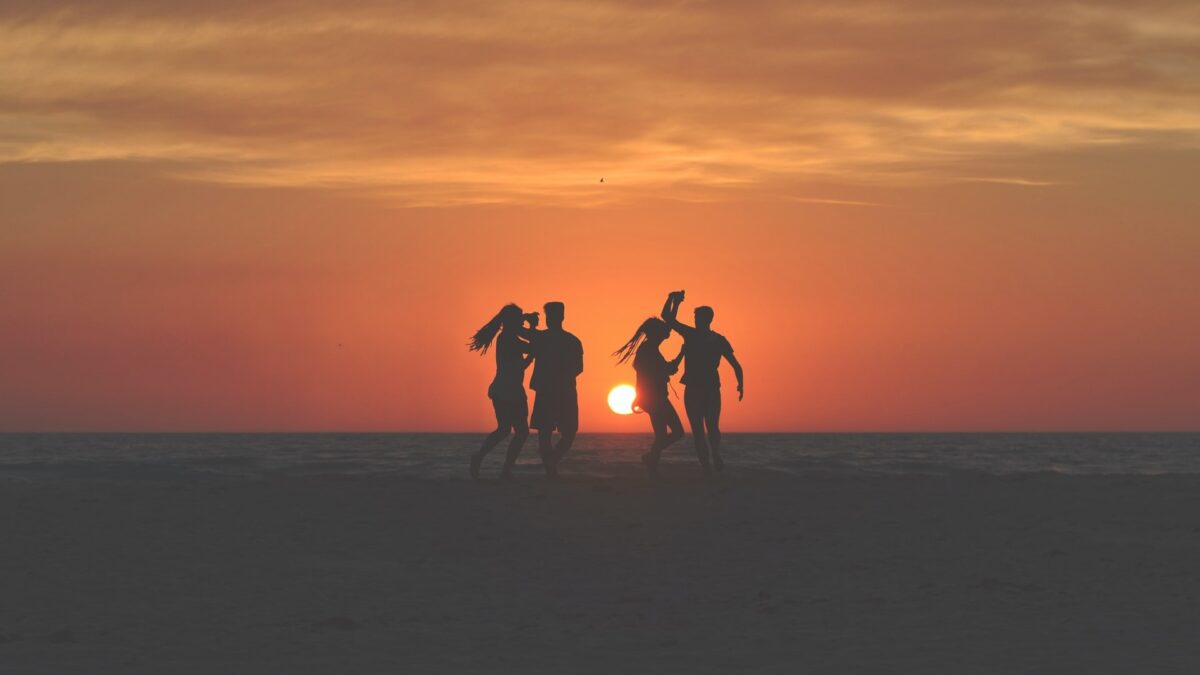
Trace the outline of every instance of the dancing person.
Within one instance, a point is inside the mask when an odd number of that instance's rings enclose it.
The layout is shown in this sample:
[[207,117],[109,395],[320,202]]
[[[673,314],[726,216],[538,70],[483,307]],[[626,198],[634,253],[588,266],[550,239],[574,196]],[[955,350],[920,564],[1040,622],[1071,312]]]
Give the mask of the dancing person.
[[[569,449],[578,431],[578,405],[576,378],[583,370],[583,348],[579,339],[564,329],[565,308],[562,302],[547,302],[544,306],[547,329],[527,331],[535,363],[530,386],[536,393],[530,427],[538,430],[538,442],[544,468],[548,476],[556,477],[558,464]],[[552,441],[553,432],[557,429],[561,435],[556,445]]]
[[537,326],[537,313],[524,314],[518,304],[507,304],[486,324],[473,335],[468,343],[468,349],[484,355],[495,340],[496,373],[487,393],[492,400],[497,426],[484,440],[480,450],[472,455],[470,462],[470,476],[477,479],[484,457],[512,432],[501,476],[506,479],[511,478],[514,465],[529,434],[527,397],[524,385],[524,373],[531,361],[530,344],[519,336],[523,325],[527,321],[531,330]]
[[732,367],[737,380],[738,400],[742,400],[744,393],[743,368],[734,355],[732,346],[724,336],[710,329],[715,314],[711,307],[701,306],[694,309],[695,327],[678,322],[677,314],[684,297],[684,291],[676,291],[669,294],[662,311],[662,317],[668,326],[684,338],[684,374],[680,381],[685,387],[684,400],[686,413],[691,427],[696,454],[705,472],[709,472],[711,452],[711,465],[719,473],[724,466],[720,453],[721,434],[719,424],[721,409],[721,393],[718,367],[723,356]]
[[632,357],[636,376],[636,396],[633,406],[635,411],[648,413],[654,435],[650,451],[640,456],[652,479],[659,476],[658,467],[662,451],[682,438],[684,434],[681,421],[668,396],[668,385],[670,377],[677,372],[683,355],[683,351],[673,360],[667,361],[660,352],[660,346],[669,337],[671,330],[664,321],[651,316],[642,323],[629,341],[612,354],[618,358],[618,364],[624,363]]

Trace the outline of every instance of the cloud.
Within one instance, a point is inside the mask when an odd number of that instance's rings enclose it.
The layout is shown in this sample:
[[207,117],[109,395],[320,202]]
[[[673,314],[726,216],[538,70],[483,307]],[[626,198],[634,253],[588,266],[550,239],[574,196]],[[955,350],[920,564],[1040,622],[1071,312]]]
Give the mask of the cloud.
[[810,2],[588,2],[342,3],[334,10],[320,3],[144,2],[126,0],[95,7],[65,3],[7,3],[0,13],[0,162],[163,160],[186,178],[238,185],[303,186],[355,190],[417,205],[505,202],[593,203],[652,194],[690,198],[791,186],[793,199],[824,199],[804,192],[804,185],[822,183],[905,185],[972,180],[1038,186],[1057,181],[1041,175],[1035,158],[1046,151],[1109,144],[1144,144],[1155,133],[1192,148],[1200,144],[1200,15],[1193,2],[1158,2],[1129,9],[1119,2],[1066,3],[925,1],[905,4]]

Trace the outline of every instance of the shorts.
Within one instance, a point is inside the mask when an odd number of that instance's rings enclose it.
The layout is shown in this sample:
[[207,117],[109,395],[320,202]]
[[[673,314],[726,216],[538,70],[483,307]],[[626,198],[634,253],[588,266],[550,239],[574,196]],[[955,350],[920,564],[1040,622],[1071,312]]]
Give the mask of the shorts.
[[492,399],[493,406],[498,426],[503,429],[514,428],[519,430],[528,428],[527,424],[529,412],[527,398],[523,394],[518,398]]
[[563,433],[578,431],[578,404],[577,391],[573,390],[558,392],[540,391],[536,394],[530,426],[535,429],[549,431],[556,429]]
[[684,397],[685,409],[689,418],[706,417],[715,417],[720,415],[721,407],[721,390],[719,386],[708,386],[692,385],[685,388]]
[[645,398],[640,397],[634,402],[635,412],[655,413],[670,405],[670,401],[665,395],[657,396],[652,395]]

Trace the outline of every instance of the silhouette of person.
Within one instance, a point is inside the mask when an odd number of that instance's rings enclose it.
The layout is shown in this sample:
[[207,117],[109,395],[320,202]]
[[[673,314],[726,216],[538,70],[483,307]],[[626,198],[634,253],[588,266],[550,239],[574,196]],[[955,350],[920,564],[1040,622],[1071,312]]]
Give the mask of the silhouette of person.
[[[583,349],[579,338],[564,330],[565,306],[560,302],[547,302],[544,306],[547,329],[528,331],[535,363],[530,385],[536,393],[530,426],[538,430],[539,449],[547,476],[557,476],[557,466],[571,446],[578,430],[578,405],[576,378],[583,370]],[[557,444],[552,444],[552,434],[556,428],[561,435]]]
[[472,455],[470,463],[470,476],[478,479],[481,464],[485,456],[512,431],[514,435],[509,444],[501,476],[506,479],[512,477],[512,469],[529,434],[527,397],[524,386],[524,373],[532,359],[530,343],[520,337],[523,322],[529,322],[531,331],[537,325],[538,317],[536,313],[524,314],[518,304],[507,304],[486,324],[473,335],[468,343],[468,349],[484,355],[495,340],[497,347],[495,351],[496,374],[487,392],[492,401],[497,423],[497,428],[486,437],[479,451]]
[[677,372],[684,350],[672,361],[665,360],[659,349],[662,343],[670,334],[671,330],[665,322],[652,316],[644,321],[630,340],[612,354],[618,358],[618,363],[624,363],[633,357],[633,364],[636,374],[636,396],[633,406],[635,411],[646,412],[649,416],[654,435],[650,451],[641,456],[651,478],[659,477],[658,466],[662,450],[684,437],[682,423],[667,394],[669,378]]
[[680,383],[685,385],[684,401],[697,456],[705,472],[709,473],[709,454],[711,450],[712,467],[719,472],[724,467],[720,452],[721,433],[719,427],[721,408],[721,394],[718,367],[723,356],[732,367],[737,378],[738,400],[742,400],[744,393],[743,369],[733,353],[733,348],[724,336],[711,330],[714,313],[711,307],[701,306],[694,310],[695,328],[677,321],[677,314],[684,297],[684,291],[676,291],[669,294],[662,311],[662,317],[669,327],[681,334],[685,342],[682,352],[685,359],[685,371]]

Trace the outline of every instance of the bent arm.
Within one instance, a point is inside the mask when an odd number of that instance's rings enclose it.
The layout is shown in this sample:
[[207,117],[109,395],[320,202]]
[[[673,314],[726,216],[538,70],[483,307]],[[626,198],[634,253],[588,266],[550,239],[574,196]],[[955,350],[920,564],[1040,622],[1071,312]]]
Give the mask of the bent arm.
[[667,363],[667,371],[668,375],[672,375],[677,372],[685,354],[685,348],[682,347],[676,357]]
[[532,342],[535,338],[538,332],[537,328],[540,320],[540,315],[536,312],[523,314],[523,323],[517,332],[519,337]]
[[527,369],[534,359],[535,357],[531,343],[521,340],[517,340],[519,349],[524,356],[522,363],[523,369]]
[[532,356],[534,350],[532,342],[525,339],[521,339],[518,337],[515,342],[520,353]]

